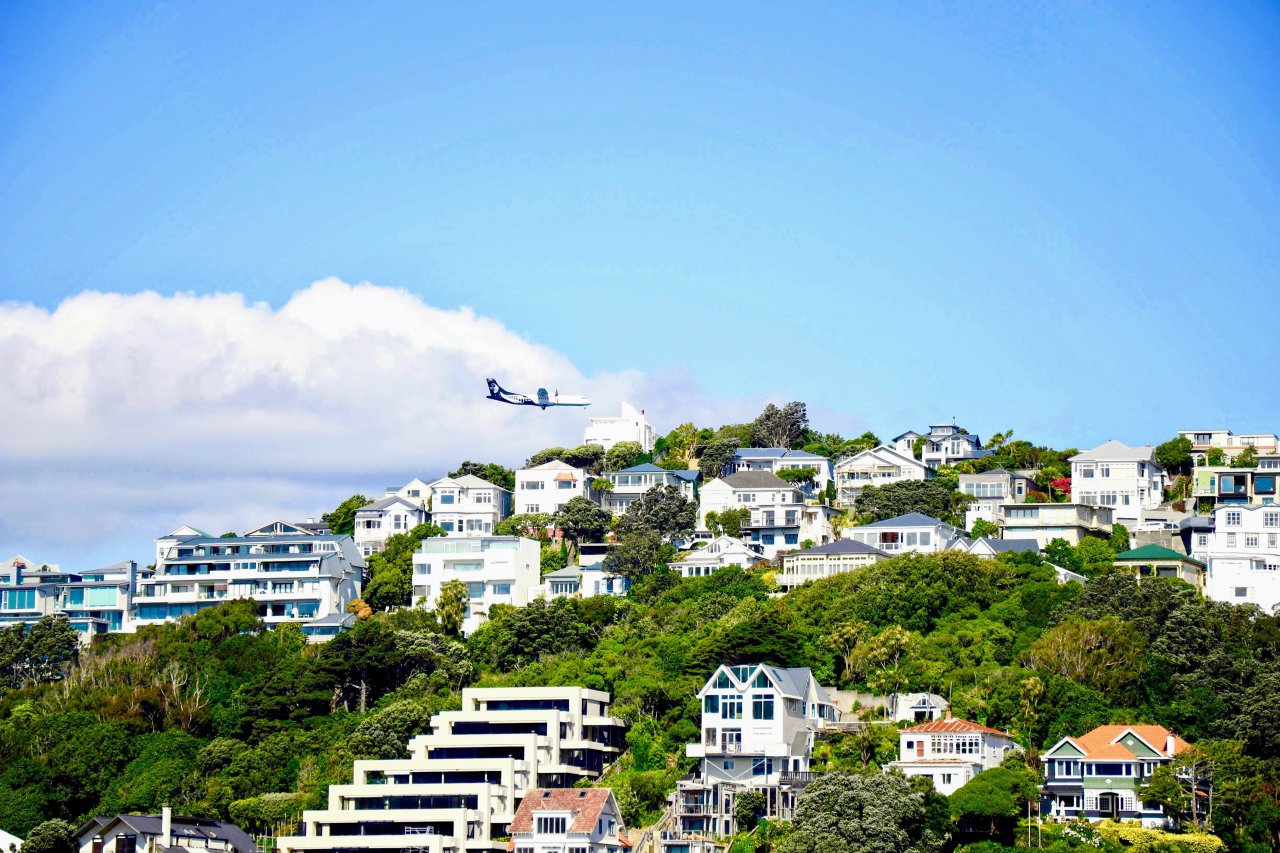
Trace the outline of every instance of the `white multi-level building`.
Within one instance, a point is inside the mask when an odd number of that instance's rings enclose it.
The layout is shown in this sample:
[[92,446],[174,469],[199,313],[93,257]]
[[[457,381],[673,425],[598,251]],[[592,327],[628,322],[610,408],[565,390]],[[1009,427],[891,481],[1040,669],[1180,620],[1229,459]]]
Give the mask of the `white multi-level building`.
[[643,410],[639,410],[624,401],[621,405],[621,414],[616,417],[592,417],[584,435],[584,444],[601,446],[607,450],[620,442],[637,442],[645,453],[651,453],[656,443],[656,431],[646,420]]
[[268,625],[286,622],[302,623],[304,630],[332,615],[345,616],[348,604],[359,596],[366,564],[349,536],[314,532],[301,525],[279,521],[236,537],[216,538],[203,535],[184,538],[163,537],[166,545],[151,576],[137,580],[135,619],[137,625],[159,624],[232,599],[255,599],[259,613]]
[[912,512],[894,518],[859,526],[846,528],[842,532],[843,538],[870,546],[890,556],[910,551],[930,553],[948,550],[955,541],[963,537],[962,531],[935,518],[916,512]]
[[1028,503],[1015,505],[1002,505],[997,522],[1002,530],[1002,539],[1034,539],[1041,550],[1054,539],[1061,538],[1071,545],[1077,545],[1088,536],[1105,538],[1111,535],[1114,515],[1110,507],[1076,503],[1047,503],[1039,504]]
[[835,510],[825,505],[806,503],[803,491],[769,472],[751,470],[715,479],[701,489],[698,530],[707,530],[708,513],[745,509],[750,510],[750,518],[741,525],[743,539],[759,545],[765,558],[772,558],[780,550],[799,548],[807,539],[814,544],[824,544],[832,539],[830,519]]
[[1131,447],[1115,440],[1110,440],[1099,446],[1070,457],[1072,480],[1072,499],[1074,503],[1112,508],[1115,522],[1134,528],[1143,518],[1143,510],[1158,508],[1163,501],[1163,492],[1167,482],[1167,476],[1154,459],[1154,448],[1150,446]]
[[658,486],[675,486],[687,500],[698,500],[697,486],[701,473],[696,470],[667,470],[651,463],[644,463],[615,472],[609,472],[605,475],[613,487],[602,496],[602,507],[615,516],[626,512],[627,508],[645,493]]
[[992,523],[997,523],[1001,506],[1005,504],[1024,503],[1031,492],[1035,490],[1035,484],[1031,477],[999,468],[980,473],[959,475],[959,491],[973,499],[966,509],[966,528],[971,530],[975,522],[980,519]]
[[540,586],[540,543],[534,540],[512,536],[486,536],[482,537],[438,537],[425,539],[412,558],[413,601],[428,609],[434,609],[438,603],[441,587],[452,579],[463,582],[467,586],[468,602],[462,628],[464,633],[470,634],[487,619],[490,608],[497,603],[524,607]]
[[515,514],[544,514],[555,515],[565,503],[576,497],[597,498],[591,487],[592,477],[589,472],[558,460],[553,460],[543,464],[523,469],[516,473]]
[[782,448],[738,448],[734,457],[722,472],[722,476],[747,471],[764,471],[776,474],[786,470],[809,469],[815,471],[812,482],[799,484],[807,496],[812,497],[824,492],[832,477],[831,459],[807,451]]
[[775,576],[775,580],[784,592],[810,581],[848,572],[868,566],[889,556],[877,548],[862,542],[841,539],[834,542],[789,554],[782,558],[783,570]]
[[511,514],[512,493],[507,490],[473,475],[468,474],[457,477],[444,477],[430,484],[431,522],[446,531],[446,536],[491,536],[497,523]]
[[427,522],[428,516],[424,501],[416,501],[397,495],[392,495],[367,505],[357,510],[354,516],[353,540],[357,549],[365,558],[383,550],[390,536],[406,533],[416,527]]
[[904,481],[924,480],[934,476],[934,470],[913,456],[908,449],[906,453],[887,445],[881,445],[838,460],[834,466],[834,476],[837,492],[837,504],[841,506],[852,506],[859,492],[867,486],[881,486]]
[[1203,545],[1198,540],[1191,555],[1207,564],[1204,592],[1209,598],[1234,604],[1254,604],[1271,614],[1280,603],[1280,505],[1220,505],[1214,512],[1214,531],[1203,534]]
[[1280,453],[1280,437],[1270,433],[1242,434],[1238,435],[1227,429],[1194,429],[1179,431],[1179,435],[1191,441],[1193,457],[1198,465],[1206,464],[1208,451],[1215,448],[1221,450],[1227,463],[1236,456],[1251,448],[1260,455],[1265,454],[1274,455]]
[[64,615],[85,643],[101,633],[132,632],[134,599],[138,580],[151,576],[151,569],[139,569],[135,561],[123,561],[87,571],[69,571],[46,564],[34,565],[20,555],[0,565],[0,627],[18,623],[30,625],[47,616]]
[[789,775],[807,773],[816,730],[838,718],[835,705],[807,668],[784,668],[761,664],[742,666],[721,665],[697,694],[703,708],[701,741],[686,747],[687,755],[700,761],[692,777],[678,781],[675,796],[676,842],[679,835],[726,836],[737,831],[734,809],[737,794],[754,789],[765,795],[767,817],[789,819],[797,797]]
[[520,801],[535,788],[568,788],[580,780],[597,778],[622,750],[622,722],[608,715],[609,694],[580,687],[464,688],[461,710],[434,715],[429,732],[412,738],[407,759],[355,761],[351,783],[330,785],[328,808],[304,812],[299,835],[276,839],[279,852],[323,851],[330,853],[416,850],[425,853],[471,853],[506,851]]
[[682,577],[696,577],[709,576],[719,569],[734,565],[747,568],[764,559],[763,548],[757,544],[746,542],[741,539],[725,535],[721,535],[710,540],[702,547],[687,553],[680,561],[671,564],[670,568],[680,573]]
[[514,853],[621,853],[630,847],[619,807],[611,789],[601,788],[551,789],[530,790],[523,799],[511,825],[510,832]]
[[949,796],[980,772],[998,767],[1011,751],[1022,751],[1010,734],[969,721],[951,717],[949,713],[945,718],[923,723],[901,730],[899,759],[886,766],[885,770],[896,769],[909,778],[920,776],[929,778],[937,792]]
[[921,458],[924,463],[935,469],[944,465],[951,465],[963,460],[978,458],[987,455],[988,451],[983,450],[979,436],[967,433],[955,423],[930,425],[930,431],[926,436]]

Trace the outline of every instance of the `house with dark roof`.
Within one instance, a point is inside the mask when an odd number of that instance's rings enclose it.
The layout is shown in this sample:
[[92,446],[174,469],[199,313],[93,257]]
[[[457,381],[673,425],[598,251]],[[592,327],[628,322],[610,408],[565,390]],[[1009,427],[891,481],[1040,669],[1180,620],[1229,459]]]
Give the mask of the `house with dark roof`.
[[986,456],[990,452],[983,449],[980,438],[959,427],[954,422],[931,425],[923,448],[921,458],[924,463],[935,469],[944,465],[952,465],[959,461]]
[[515,853],[562,853],[567,850],[583,853],[618,853],[630,847],[619,807],[611,789],[607,788],[534,788],[524,796],[509,828]]
[[788,591],[807,582],[849,572],[869,566],[882,559],[887,558],[887,554],[872,546],[851,540],[841,539],[829,543],[785,555],[782,559],[782,571],[775,575],[775,580],[784,592]]
[[603,495],[602,506],[613,515],[622,515],[629,506],[646,492],[657,486],[675,486],[685,498],[696,501],[698,497],[698,485],[702,474],[697,470],[667,470],[651,463],[643,463],[615,472],[606,472],[605,477],[612,483],[612,489]]
[[701,489],[698,530],[708,531],[707,518],[711,512],[719,514],[729,510],[748,510],[748,516],[741,526],[742,540],[759,545],[765,558],[772,559],[779,551],[797,549],[807,541],[813,544],[825,544],[832,539],[831,519],[835,512],[833,508],[806,500],[802,490],[768,471],[743,471],[713,480]]
[[183,850],[198,850],[204,853],[259,853],[255,840],[236,825],[207,819],[175,816],[168,806],[158,815],[122,815],[93,817],[76,829],[76,838],[80,853],[176,853]]
[[391,536],[406,533],[416,527],[427,522],[428,514],[423,501],[416,501],[397,495],[391,495],[362,507],[355,512],[353,538],[356,547],[365,558],[383,550],[387,539]]
[[1026,502],[1030,494],[1037,489],[1031,476],[998,468],[978,473],[959,475],[958,491],[973,499],[966,508],[965,523],[966,529],[972,530],[975,522],[980,519],[994,524],[997,520],[1000,506],[1006,504],[1020,504]]
[[980,537],[976,539],[961,538],[955,541],[949,549],[967,553],[987,559],[992,559],[1003,553],[1020,553],[1024,552],[1039,553],[1039,546],[1036,540],[1031,538],[1017,539],[997,539],[989,537]]
[[958,540],[965,537],[962,531],[937,519],[918,512],[912,512],[894,518],[855,527],[845,528],[841,534],[844,538],[871,546],[891,556],[911,551],[922,553],[931,553],[948,550]]
[[867,486],[883,486],[899,482],[930,479],[935,476],[934,470],[914,456],[909,449],[904,451],[888,445],[880,445],[837,460],[832,469],[837,492],[837,505],[851,507],[860,491]]
[[825,490],[832,477],[831,459],[810,452],[785,448],[739,448],[722,473],[722,477],[745,471],[764,471],[777,474],[785,470],[812,469],[815,475],[811,481],[797,483],[808,497],[815,497]]
[[948,711],[944,718],[918,724],[901,730],[899,758],[885,767],[898,770],[908,777],[928,777],[938,792],[949,796],[982,771],[998,767],[1010,752],[1022,750],[1008,733],[970,721],[952,717]]

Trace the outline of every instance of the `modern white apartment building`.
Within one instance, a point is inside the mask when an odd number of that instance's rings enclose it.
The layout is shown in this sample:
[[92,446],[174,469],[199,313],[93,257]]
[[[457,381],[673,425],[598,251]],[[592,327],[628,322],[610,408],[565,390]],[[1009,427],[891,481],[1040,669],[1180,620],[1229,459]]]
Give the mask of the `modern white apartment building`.
[[803,492],[772,473],[763,471],[748,471],[717,478],[701,489],[699,512],[699,530],[707,530],[707,515],[712,512],[719,514],[727,510],[749,509],[751,518],[742,525],[743,539],[760,545],[765,559],[773,558],[780,550],[795,549],[808,539],[817,545],[829,542],[832,538],[830,519],[835,510],[822,504],[806,504]]
[[906,453],[887,445],[881,445],[838,460],[834,466],[834,476],[837,492],[837,505],[851,507],[859,492],[868,485],[881,486],[897,482],[928,479],[934,476],[934,470],[913,456],[908,449]]
[[810,581],[845,573],[868,566],[889,556],[877,548],[862,542],[841,539],[830,543],[785,555],[782,560],[783,570],[774,577],[780,588],[785,592]]
[[1072,480],[1072,499],[1074,503],[1112,508],[1115,522],[1134,528],[1143,518],[1143,510],[1158,508],[1163,501],[1163,491],[1167,483],[1167,476],[1154,459],[1154,448],[1150,446],[1131,447],[1115,440],[1110,440],[1099,446],[1070,457]]
[[747,568],[764,559],[762,546],[754,543],[746,542],[738,538],[723,535],[714,538],[707,542],[704,547],[687,552],[681,560],[670,565],[672,569],[680,573],[682,577],[696,577],[709,576],[719,569],[734,565]]
[[598,498],[591,487],[592,477],[590,473],[559,460],[553,460],[541,465],[523,469],[517,472],[514,499],[516,514],[530,514],[541,513],[553,515],[570,500],[576,497]]
[[948,550],[954,542],[963,537],[962,531],[935,518],[916,512],[912,512],[894,518],[855,527],[845,528],[842,532],[843,538],[870,546],[890,556],[911,551],[922,553],[932,553]]
[[643,410],[639,410],[624,401],[621,405],[621,415],[614,417],[592,417],[584,435],[584,444],[592,444],[604,447],[606,451],[621,442],[629,441],[639,443],[644,453],[651,453],[654,448],[657,436],[653,427],[647,422]]
[[1029,503],[1017,505],[1002,505],[997,523],[1002,529],[1002,539],[1034,539],[1041,550],[1056,538],[1061,538],[1073,545],[1078,545],[1086,536],[1107,537],[1111,534],[1114,516],[1111,507],[1074,503],[1050,503],[1038,504]]
[[150,576],[150,570],[140,570],[134,561],[123,561],[87,571],[70,571],[45,564],[34,566],[20,555],[0,565],[0,628],[14,623],[33,624],[46,616],[65,615],[84,643],[100,634],[132,631],[134,596],[138,580]]
[[952,465],[962,460],[978,458],[987,455],[978,436],[967,433],[955,423],[930,425],[922,453],[922,462],[935,469],[944,465]]
[[1194,549],[1193,556],[1207,564],[1204,593],[1211,599],[1236,604],[1254,604],[1271,614],[1280,603],[1280,505],[1221,505],[1214,512],[1214,530],[1206,535],[1205,545]]
[[135,620],[138,625],[163,623],[231,599],[253,598],[260,614],[268,625],[284,622],[302,623],[304,632],[309,624],[334,614],[345,614],[347,605],[359,596],[366,564],[349,536],[313,532],[290,522],[275,522],[241,536],[224,538],[196,536],[176,540],[165,536],[166,546],[151,576],[137,580]]
[[812,483],[802,484],[801,488],[807,496],[813,497],[823,492],[832,478],[832,465],[830,459],[807,451],[782,448],[739,448],[731,462],[725,468],[721,476],[747,471],[763,471],[777,474],[785,470],[812,469],[815,473]]
[[427,522],[428,516],[424,501],[415,501],[395,494],[372,503],[355,511],[353,539],[358,551],[366,557],[383,550],[387,539],[391,536],[406,533],[416,527]]
[[697,485],[701,475],[698,470],[667,470],[651,463],[643,463],[620,471],[606,473],[606,478],[612,483],[612,489],[602,496],[602,507],[615,516],[623,514],[631,504],[655,486],[675,486],[686,499],[697,501],[698,497]]
[[630,847],[619,807],[611,789],[607,788],[552,789],[552,788],[530,790],[522,800],[510,828],[514,853],[619,853]]
[[1000,505],[1025,502],[1029,493],[1035,490],[1034,480],[1025,475],[1000,469],[993,469],[979,474],[959,474],[959,492],[974,498],[966,510],[966,528],[971,530],[975,522],[980,519],[993,523],[997,522]]
[[1191,440],[1193,457],[1198,465],[1206,463],[1208,451],[1214,448],[1222,450],[1227,462],[1247,449],[1252,448],[1260,455],[1267,454],[1274,455],[1280,453],[1280,437],[1271,433],[1235,434],[1229,429],[1192,429],[1179,431],[1179,435]]
[[413,556],[413,601],[426,609],[434,609],[438,602],[441,587],[449,581],[458,580],[467,585],[468,603],[462,629],[465,634],[473,633],[487,618],[490,608],[497,603],[524,607],[540,585],[540,543],[534,540],[512,536],[437,537],[424,540]]
[[721,665],[697,694],[703,709],[701,742],[687,745],[687,755],[700,761],[692,777],[678,781],[675,796],[675,819],[678,833],[726,836],[737,830],[733,807],[738,793],[756,789],[765,795],[767,817],[790,819],[796,796],[789,774],[807,773],[816,730],[838,718],[836,706],[808,668],[783,668],[760,664],[742,666]]
[[512,492],[468,473],[457,478],[445,477],[430,484],[431,522],[446,531],[446,536],[491,536],[497,523],[511,514]]
[[464,688],[461,710],[439,713],[431,720],[430,733],[413,737],[405,759],[355,761],[352,783],[329,786],[328,808],[304,812],[301,835],[277,839],[279,852],[324,851],[331,853],[416,850],[422,853],[468,853],[507,851],[520,801],[535,788],[569,788],[579,780],[596,778],[624,747],[622,723],[609,715],[609,694],[580,687],[514,688]]
[[896,769],[909,778],[921,776],[931,780],[936,791],[948,797],[980,772],[998,767],[1011,751],[1022,751],[1010,734],[969,721],[951,717],[949,712],[945,718],[923,723],[901,730],[899,759],[886,765],[885,770]]

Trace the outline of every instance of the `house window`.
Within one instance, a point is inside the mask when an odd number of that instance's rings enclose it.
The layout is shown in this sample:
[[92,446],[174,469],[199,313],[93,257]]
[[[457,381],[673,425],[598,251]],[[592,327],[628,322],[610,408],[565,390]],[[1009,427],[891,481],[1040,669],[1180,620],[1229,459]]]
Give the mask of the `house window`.
[[760,758],[753,760],[752,771],[752,775],[757,777],[770,775],[773,770],[772,763],[772,758]]
[[761,534],[761,541],[763,544],[770,545],[774,544],[775,540],[775,535],[771,533],[767,533],[765,534]]
[[565,834],[567,827],[567,819],[564,817],[537,817],[537,830],[538,834]]
[[1197,537],[1197,545],[1202,548],[1207,547],[1208,543],[1208,534],[1199,534]]
[[527,504],[527,512],[531,514],[538,513],[540,512],[540,504]]
[[753,718],[757,720],[770,720],[774,719],[774,697],[769,694],[754,694],[752,698]]
[[721,707],[721,715],[723,719],[742,719],[743,715],[743,701],[741,697],[725,697],[722,702]]
[[1259,535],[1245,535],[1245,548],[1255,549],[1259,547]]
[[1225,522],[1227,526],[1240,526],[1242,522],[1242,513],[1239,511],[1229,511],[1225,513]]
[[1236,533],[1228,533],[1226,536],[1226,543],[1227,547],[1235,547],[1237,543],[1236,542]]
[[496,595],[510,595],[511,593],[512,583],[494,583],[492,586],[492,592]]
[[945,785],[950,785],[953,781],[953,774],[949,773],[941,774],[941,783]]
[[1248,598],[1249,591],[1247,587],[1234,587],[1234,594],[1236,598]]
[[1266,511],[1263,515],[1263,524],[1267,527],[1280,527],[1280,511]]
[[522,484],[523,488],[527,490],[541,490],[545,488],[545,483],[542,481],[535,480],[533,481],[527,481]]
[[798,544],[798,534],[784,534],[784,543],[789,545],[793,545]]
[[704,713],[709,714],[719,714],[719,697],[714,694],[708,694],[704,699]]
[[736,766],[736,763],[734,759],[725,759],[721,762],[723,770],[735,770]]
[[455,495],[452,493],[442,493],[440,496],[440,503],[446,505],[455,504]]

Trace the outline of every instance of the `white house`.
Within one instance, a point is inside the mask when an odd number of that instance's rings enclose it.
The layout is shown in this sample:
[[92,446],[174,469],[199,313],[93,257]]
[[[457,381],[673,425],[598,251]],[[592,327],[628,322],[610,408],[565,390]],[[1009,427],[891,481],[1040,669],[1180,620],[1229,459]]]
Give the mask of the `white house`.
[[606,473],[606,478],[611,482],[612,488],[602,496],[602,507],[615,516],[623,514],[631,504],[651,489],[658,486],[675,486],[687,500],[698,500],[697,484],[701,476],[698,470],[667,470],[651,463],[643,463],[620,471]]
[[1112,531],[1113,513],[1111,507],[1074,503],[1028,503],[1017,505],[1002,505],[997,523],[1002,529],[1002,539],[1034,539],[1042,550],[1055,538],[1062,538],[1073,546],[1079,544],[1086,536],[1109,537]]
[[353,539],[356,547],[363,556],[367,557],[384,549],[387,540],[390,536],[406,533],[416,527],[427,522],[428,516],[424,501],[416,501],[397,495],[392,495],[367,505],[357,510],[354,516]]
[[800,486],[807,496],[812,497],[823,492],[832,478],[832,467],[830,459],[807,451],[782,448],[738,448],[734,457],[722,472],[723,476],[745,471],[765,471],[777,474],[784,470],[812,469],[815,473],[812,483]]
[[512,498],[511,492],[473,475],[468,474],[456,478],[444,477],[430,484],[431,519],[434,524],[445,530],[447,536],[489,536],[498,522],[510,515]]
[[1222,450],[1227,462],[1247,449],[1252,448],[1258,454],[1280,454],[1280,437],[1273,433],[1235,434],[1229,429],[1179,429],[1179,435],[1191,441],[1193,457],[1198,465],[1205,464],[1208,451],[1215,448]]
[[816,730],[838,719],[835,705],[807,668],[784,668],[761,664],[738,666],[721,665],[697,694],[703,708],[701,742],[686,745],[687,755],[700,761],[692,776],[678,781],[675,796],[676,830],[685,834],[732,835],[737,829],[734,813],[735,797],[744,790],[758,790],[765,796],[767,817],[790,819],[797,794],[790,774],[807,773]]
[[123,814],[90,818],[75,830],[76,844],[80,853],[148,853],[161,850],[176,853],[189,850],[204,853],[259,853],[255,840],[236,825],[203,818],[191,818],[174,815],[167,805],[158,815]]
[[885,766],[899,771],[909,778],[921,776],[929,778],[939,793],[949,796],[982,771],[997,767],[1011,751],[1021,751],[1008,733],[965,720],[951,717],[923,723],[901,730],[899,759]]
[[699,530],[708,530],[706,520],[709,513],[714,512],[718,514],[731,509],[748,509],[751,517],[742,525],[743,538],[761,546],[764,558],[772,558],[779,550],[798,548],[806,539],[821,545],[831,540],[830,516],[834,513],[832,508],[816,504],[806,504],[802,491],[770,472],[753,471],[737,473],[711,481],[702,488],[699,512]]
[[643,410],[639,410],[624,401],[621,405],[621,414],[616,417],[592,417],[584,435],[584,444],[601,446],[607,451],[618,443],[627,441],[639,443],[644,453],[651,453],[656,443],[656,431],[646,420]]
[[951,465],[963,460],[979,458],[988,454],[982,447],[979,437],[968,433],[955,424],[931,424],[922,452],[922,461],[935,469],[944,465]]
[[525,606],[540,584],[540,543],[534,540],[513,536],[486,536],[482,537],[438,537],[425,539],[413,556],[413,601],[426,609],[435,609],[441,588],[448,581],[459,580],[467,586],[468,602],[462,630],[469,635],[486,620],[490,608],[495,604],[507,604],[519,607]]
[[775,575],[775,580],[784,592],[809,581],[849,572],[872,564],[889,556],[877,548],[867,544],[850,540],[842,539],[830,543],[791,553],[782,558],[783,570]]
[[1236,604],[1254,604],[1271,614],[1280,603],[1280,505],[1221,505],[1215,509],[1213,531],[1203,535],[1206,540],[1204,546],[1195,548],[1193,555],[1207,564],[1205,593],[1210,599]]
[[384,497],[390,497],[397,496],[409,500],[425,509],[430,495],[430,483],[416,477],[400,487],[389,486],[384,489]]
[[1110,440],[1099,446],[1070,457],[1072,480],[1072,498],[1075,503],[1112,508],[1116,522],[1135,527],[1143,519],[1143,510],[1158,508],[1163,501],[1163,491],[1167,483],[1167,476],[1154,459],[1154,448],[1150,446],[1131,447],[1115,440]]
[[894,518],[855,527],[845,528],[842,533],[843,538],[871,546],[890,556],[911,551],[923,553],[932,553],[948,550],[954,542],[964,537],[962,531],[935,518],[916,512],[912,512]]
[[949,703],[945,698],[937,694],[925,692],[915,693],[895,693],[890,695],[890,713],[895,722],[923,723],[947,716],[949,712]]
[[569,788],[577,781],[598,778],[605,766],[615,760],[624,745],[622,723],[609,715],[609,693],[578,687],[464,688],[461,710],[436,713],[427,733],[411,739],[408,758],[355,761],[351,783],[329,785],[327,808],[303,812],[300,835],[276,839],[279,853],[310,851],[341,853],[415,850],[421,853],[506,852],[520,801],[536,788]]
[[259,614],[268,625],[284,622],[301,623],[306,633],[309,625],[335,614],[345,615],[348,604],[359,596],[366,564],[350,536],[313,532],[302,525],[278,521],[236,537],[195,536],[174,540],[172,535],[161,538],[166,545],[151,576],[137,579],[134,617],[137,625],[163,623],[231,599],[255,599]]
[[834,476],[837,492],[837,503],[842,506],[852,506],[859,492],[867,485],[881,486],[899,482],[928,479],[934,476],[933,470],[926,464],[914,458],[909,451],[905,453],[887,445],[881,445],[838,460],[834,466]]
[[952,545],[950,550],[959,551],[987,559],[993,559],[1002,553],[1016,553],[1025,552],[1036,553],[1040,550],[1038,542],[1034,538],[1016,539],[997,539],[989,537],[980,537],[975,539],[958,539]]
[[535,514],[540,513],[553,515],[570,500],[576,497],[597,498],[591,487],[592,476],[586,471],[559,460],[553,460],[546,463],[517,471],[514,498],[515,514]]
[[687,552],[679,562],[672,563],[670,567],[685,577],[696,577],[707,576],[722,568],[733,565],[747,568],[764,559],[762,546],[729,536],[723,535],[709,540],[704,547]]
[[630,847],[619,807],[610,788],[540,788],[529,791],[522,800],[510,827],[514,853],[563,853],[567,850],[577,853],[620,853]]
[[916,441],[924,436],[913,430],[909,430],[895,437],[892,441],[892,446],[901,453],[910,456],[914,456],[914,450]]
[[966,508],[966,528],[972,530],[974,523],[980,519],[995,524],[998,518],[1000,506],[1011,503],[1024,503],[1031,492],[1035,490],[1035,482],[1028,476],[998,468],[975,474],[959,474],[959,491],[975,500]]

